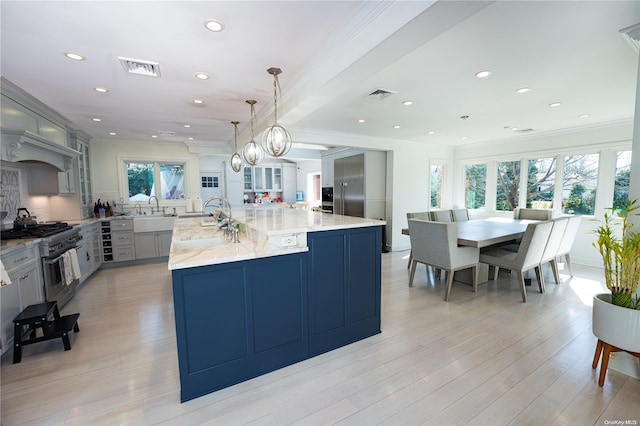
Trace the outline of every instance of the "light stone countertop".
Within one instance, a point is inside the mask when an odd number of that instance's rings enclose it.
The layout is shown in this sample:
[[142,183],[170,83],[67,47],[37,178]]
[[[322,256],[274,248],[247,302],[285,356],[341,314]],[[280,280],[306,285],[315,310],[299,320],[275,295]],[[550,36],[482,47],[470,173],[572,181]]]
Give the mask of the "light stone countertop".
[[[277,207],[266,209],[262,206],[258,208],[248,207],[242,209],[235,208],[232,212],[233,220],[242,223],[239,237],[240,243],[227,242],[219,243],[224,232],[211,222],[212,217],[179,218],[174,221],[171,250],[167,269],[171,270],[240,261],[308,251],[306,233],[311,232],[324,231],[385,225],[384,221],[329,214],[325,213]],[[212,244],[198,246],[197,240],[210,239]],[[186,241],[195,243],[193,247],[178,247]]]
[[41,238],[33,238],[29,239],[23,239],[3,240],[0,245],[0,257],[11,253],[14,251],[24,249],[29,247],[40,243]]

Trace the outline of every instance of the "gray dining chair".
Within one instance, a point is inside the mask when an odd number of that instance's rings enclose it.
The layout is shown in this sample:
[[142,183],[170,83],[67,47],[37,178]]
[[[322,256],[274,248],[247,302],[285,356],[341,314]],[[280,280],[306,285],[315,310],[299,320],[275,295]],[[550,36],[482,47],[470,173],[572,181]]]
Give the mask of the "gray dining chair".
[[450,210],[435,210],[430,212],[430,216],[432,221],[437,222],[443,222],[448,223],[453,222],[453,218],[452,211]]
[[556,258],[564,257],[568,269],[571,277],[573,277],[573,273],[572,268],[570,257],[570,252],[572,247],[580,225],[581,220],[581,216],[570,216],[567,225],[556,255]]
[[540,262],[553,225],[552,221],[545,221],[543,222],[531,223],[527,227],[517,251],[515,252],[501,247],[485,250],[480,255],[480,262],[496,267],[494,278],[496,280],[498,268],[508,269],[516,273],[522,296],[522,300],[526,303],[526,293],[524,277],[524,272],[534,268],[540,292],[544,293],[544,282],[542,278]]
[[[552,220],[553,226],[540,262],[541,267],[550,262],[556,284],[560,284],[560,280],[557,261],[557,253],[562,242],[569,219],[566,217],[562,217]],[[544,275],[542,279],[544,280]]]
[[552,217],[552,210],[548,209],[519,208],[515,208],[513,215],[514,219],[544,220],[550,220]]
[[[423,211],[421,212],[410,212],[406,213],[407,218],[407,222],[408,221],[413,218],[425,220],[430,220],[430,212],[428,211]],[[410,266],[413,258],[412,254],[412,250],[410,249],[409,259],[407,265],[407,270]]]
[[457,246],[457,223],[432,222],[418,219],[409,219],[409,227],[413,256],[409,281],[409,287],[413,285],[417,264],[420,263],[446,271],[446,286],[444,300],[448,302],[450,294],[455,271],[471,268],[473,277],[473,291],[477,292],[479,249],[472,247]]
[[459,208],[461,209],[452,209],[452,213],[454,221],[457,222],[466,221],[470,220],[468,209],[464,208]]

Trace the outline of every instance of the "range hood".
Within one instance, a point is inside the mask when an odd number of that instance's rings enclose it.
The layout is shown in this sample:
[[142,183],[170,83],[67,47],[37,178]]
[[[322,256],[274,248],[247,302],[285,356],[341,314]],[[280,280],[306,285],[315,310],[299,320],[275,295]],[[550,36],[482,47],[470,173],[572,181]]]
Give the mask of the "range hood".
[[36,161],[49,164],[64,172],[70,169],[72,164],[73,159],[78,157],[80,153],[74,150],[50,141],[36,134],[23,130],[8,129],[2,128],[1,131],[2,142],[0,152],[0,159],[4,161],[13,162],[31,162]]

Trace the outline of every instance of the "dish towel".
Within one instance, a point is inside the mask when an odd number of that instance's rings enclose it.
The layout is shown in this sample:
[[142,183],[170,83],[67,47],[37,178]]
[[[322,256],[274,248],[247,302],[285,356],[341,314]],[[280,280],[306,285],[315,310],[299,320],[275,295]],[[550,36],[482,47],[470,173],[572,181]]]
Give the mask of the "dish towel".
[[3,286],[8,285],[12,283],[10,278],[1,260],[0,261],[0,286]]
[[70,252],[68,251],[63,253],[61,257],[60,263],[61,267],[61,274],[63,281],[64,285],[70,285],[74,279]]
[[74,248],[71,249],[66,252],[69,253],[71,261],[71,265],[74,277],[74,279],[79,279],[81,278],[81,274],[78,257],[77,250]]

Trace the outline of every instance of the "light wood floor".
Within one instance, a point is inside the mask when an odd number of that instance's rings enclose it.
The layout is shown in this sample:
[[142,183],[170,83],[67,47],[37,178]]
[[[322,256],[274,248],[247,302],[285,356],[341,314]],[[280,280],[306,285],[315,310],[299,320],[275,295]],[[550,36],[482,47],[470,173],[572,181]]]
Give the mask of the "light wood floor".
[[576,266],[578,277],[562,275],[563,283],[555,286],[548,270],[547,294],[538,294],[536,284],[528,288],[528,303],[522,303],[519,290],[507,271],[501,273],[499,281],[481,285],[476,295],[466,284],[454,283],[449,304],[443,301],[443,282],[428,283],[424,267],[419,267],[413,289],[408,287],[407,252],[383,254],[382,334],[180,405],[179,384],[170,276],[163,263],[100,270],[80,290],[78,295],[63,309],[63,313],[80,312],[80,333],[71,337],[72,350],[65,352],[59,340],[25,347],[22,363],[12,365],[10,353],[3,357],[1,367],[2,424],[77,425],[200,425],[307,425],[422,424],[445,425],[478,424],[484,425],[529,424],[603,425],[615,420],[640,422],[640,381],[610,370],[603,388],[597,387],[597,371],[590,367],[596,342],[591,330],[591,296],[601,290],[600,270]]

